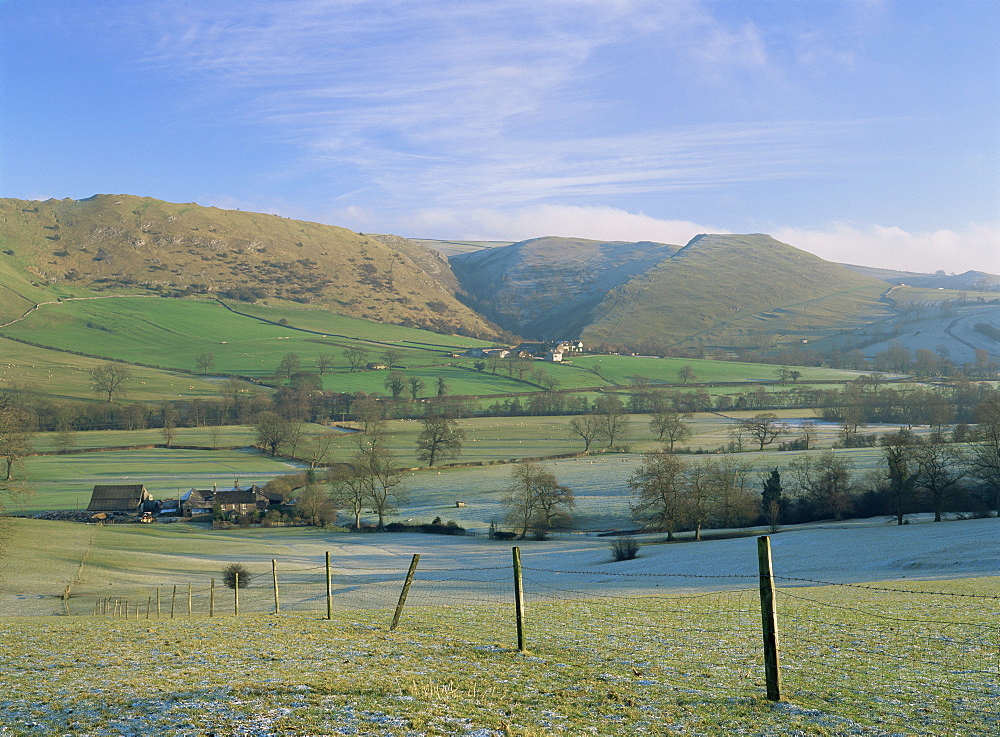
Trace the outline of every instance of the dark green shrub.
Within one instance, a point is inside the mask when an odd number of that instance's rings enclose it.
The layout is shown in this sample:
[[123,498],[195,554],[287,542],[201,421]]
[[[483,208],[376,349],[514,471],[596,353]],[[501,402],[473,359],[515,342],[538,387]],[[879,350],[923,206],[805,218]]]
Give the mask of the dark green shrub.
[[226,587],[232,589],[236,589],[237,575],[240,589],[247,587],[254,576],[246,567],[243,563],[232,563],[223,570],[223,582]]
[[618,537],[612,541],[610,548],[615,561],[621,561],[634,559],[637,557],[640,546],[639,542],[632,536],[625,535]]

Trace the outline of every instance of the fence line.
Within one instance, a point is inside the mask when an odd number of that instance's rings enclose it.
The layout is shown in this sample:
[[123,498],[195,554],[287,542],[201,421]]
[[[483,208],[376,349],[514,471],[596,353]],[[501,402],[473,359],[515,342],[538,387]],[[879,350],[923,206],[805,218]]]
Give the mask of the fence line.
[[[928,732],[978,733],[1000,728],[1000,623],[997,618],[1000,580],[986,579],[961,584],[978,590],[950,591],[946,582],[920,590],[868,584],[847,584],[774,575],[774,663],[765,660],[766,624],[759,584],[767,578],[763,566],[758,576],[723,573],[717,575],[521,567],[522,601],[518,607],[512,565],[457,568],[448,561],[416,563],[416,555],[408,568],[402,560],[389,566],[311,565],[312,561],[272,562],[271,576],[261,571],[239,594],[240,614],[313,613],[375,629],[431,629],[480,647],[517,649],[553,658],[599,658],[607,664],[609,679],[624,677],[694,697],[786,700],[789,708],[805,708],[852,724]],[[198,583],[89,592],[77,586],[64,604],[71,615],[158,619],[234,617],[236,592],[213,584]]]

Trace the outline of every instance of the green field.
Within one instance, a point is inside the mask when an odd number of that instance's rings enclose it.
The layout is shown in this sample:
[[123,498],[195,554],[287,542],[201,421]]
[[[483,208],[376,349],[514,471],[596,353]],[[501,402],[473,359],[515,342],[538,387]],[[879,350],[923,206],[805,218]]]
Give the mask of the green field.
[[[8,530],[9,558],[0,606],[2,732],[12,734],[319,734],[440,735],[650,734],[989,735],[1000,719],[996,698],[997,648],[995,614],[1000,578],[826,585],[779,581],[777,599],[784,702],[765,700],[756,576],[730,574],[754,570],[753,540],[647,547],[650,562],[639,568],[607,563],[606,542],[593,539],[531,544],[525,551],[526,652],[518,653],[511,592],[510,549],[506,544],[418,535],[380,536],[323,532],[313,529],[208,531],[196,526],[103,526],[16,520]],[[248,562],[259,578],[241,593],[238,618],[232,591],[208,583],[228,561]],[[694,547],[711,557],[723,548],[739,553],[740,564],[717,557],[715,576],[686,575],[682,564]],[[397,631],[387,631],[411,551],[424,553]],[[908,544],[926,536],[922,530],[901,529],[907,541],[882,558],[920,559],[923,550]],[[332,551],[332,613],[325,618],[323,551]],[[270,558],[277,561],[282,612],[275,617]],[[788,550],[778,555],[778,571],[797,560]],[[844,531],[820,531],[832,545]]]
[[[401,371],[424,382],[420,397],[434,396],[438,377],[444,378],[449,395],[469,396],[538,391],[539,385],[510,379],[501,363],[495,374],[474,370],[475,360],[451,355],[486,343],[473,339],[369,322],[323,311],[236,304],[245,315],[234,313],[215,301],[124,297],[68,301],[43,305],[26,318],[3,329],[0,334],[29,341],[54,350],[5,341],[5,358],[0,364],[0,382],[28,381],[40,391],[60,396],[91,397],[88,371],[101,360],[82,357],[64,351],[75,351],[105,358],[195,372],[199,355],[210,352],[214,357],[213,375],[238,375],[260,378],[270,377],[286,353],[297,353],[305,370],[315,371],[314,362],[321,353],[332,356],[332,369],[322,378],[325,390],[387,394],[385,371],[351,371],[343,352],[349,347],[367,350],[367,361],[378,362],[386,349],[398,352]],[[532,368],[546,372],[560,389],[631,384],[638,376],[654,384],[682,386],[677,371],[687,365],[695,371],[694,383],[775,383],[777,366],[689,359],[665,359],[619,356],[584,356],[564,365],[535,363]],[[135,368],[136,380],[128,384],[131,398],[143,400],[212,395],[216,390],[204,377]],[[798,370],[807,381],[847,381],[856,373],[804,367]]]
[[[582,452],[583,443],[569,432],[569,417],[525,417],[517,418],[472,418],[459,421],[466,435],[462,455],[432,470],[410,470],[404,484],[409,500],[402,506],[401,517],[427,522],[438,516],[480,531],[504,516],[503,496],[512,468],[508,463],[525,457],[538,458]],[[33,494],[12,509],[19,513],[35,513],[45,510],[86,508],[94,483],[144,483],[157,499],[170,498],[192,487],[231,484],[237,479],[262,483],[278,475],[300,471],[303,466],[253,451],[156,449],[28,457],[17,473]],[[642,453],[663,447],[649,430],[647,415],[630,416],[630,452],[592,455],[546,462],[560,482],[574,489],[577,503],[573,527],[582,530],[631,528],[627,479],[642,460]],[[733,412],[730,419],[709,412],[692,418],[693,438],[677,447],[712,450],[725,446],[732,421],[753,413]],[[214,436],[208,428],[180,428],[174,445],[217,447],[247,446],[255,440],[253,427],[225,426]],[[73,446],[78,449],[163,444],[161,431],[154,430],[75,433]],[[388,443],[403,468],[417,469],[416,438],[422,426],[416,419],[388,422]],[[734,457],[762,469],[778,466],[784,469],[800,452],[780,453],[770,447],[763,452],[745,452]],[[328,461],[345,463],[355,451],[350,434],[310,425],[307,434],[334,432],[335,446]],[[851,457],[858,479],[879,464],[882,450],[876,448],[834,451]],[[815,447],[829,448],[837,437],[837,426],[819,422]],[[36,450],[51,450],[57,443],[55,434],[36,435]],[[782,412],[786,419],[808,418],[808,413]],[[449,468],[453,464],[489,464]],[[691,463],[700,457],[686,456]]]
[[36,456],[26,459],[24,466],[25,483],[34,493],[23,501],[10,505],[9,511],[18,514],[54,509],[67,510],[86,509],[94,484],[144,484],[156,499],[173,498],[192,487],[209,488],[213,483],[231,488],[237,479],[245,485],[251,482],[262,484],[279,475],[300,470],[299,466],[255,452],[221,450],[205,451],[157,448],[146,450],[113,451],[72,455]]
[[[0,337],[0,389],[16,387],[38,392],[62,399],[92,399],[100,401],[92,390],[90,371],[105,361],[79,356],[64,352],[26,345]],[[219,396],[218,381],[190,374],[135,366],[129,366],[133,379],[128,383],[125,397],[130,400],[146,402],[199,398],[214,398]]]

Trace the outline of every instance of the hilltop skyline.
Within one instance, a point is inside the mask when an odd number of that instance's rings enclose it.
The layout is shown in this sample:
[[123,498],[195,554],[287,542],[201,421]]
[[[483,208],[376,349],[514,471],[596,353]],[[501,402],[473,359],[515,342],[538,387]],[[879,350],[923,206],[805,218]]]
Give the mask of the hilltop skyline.
[[336,2],[313,0],[263,3],[181,2],[82,5],[62,0],[42,4],[13,0],[0,4],[3,31],[0,196],[39,199],[121,193],[262,212],[409,237],[514,241],[548,235],[683,244],[699,233],[765,233],[829,260],[913,271],[1000,271],[1000,59],[993,36],[1000,20],[997,3],[878,2],[748,3],[554,0],[549,2]]

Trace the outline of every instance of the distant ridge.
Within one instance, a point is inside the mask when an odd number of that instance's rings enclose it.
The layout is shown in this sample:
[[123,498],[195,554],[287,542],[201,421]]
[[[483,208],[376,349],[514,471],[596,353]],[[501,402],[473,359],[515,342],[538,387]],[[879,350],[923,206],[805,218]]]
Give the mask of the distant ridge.
[[453,270],[470,298],[470,304],[494,322],[517,334],[536,339],[559,339],[579,335],[591,321],[591,313],[610,291],[652,268],[675,253],[677,246],[645,241],[635,243],[556,237],[542,237],[499,247],[452,256],[450,260]]
[[149,293],[177,296],[201,294],[251,300],[269,299],[321,307],[343,314],[375,321],[483,337],[494,337],[499,331],[457,299],[449,265],[439,253],[412,242],[385,241],[342,228],[262,214],[175,203],[127,195],[98,195],[82,200],[29,201],[0,198],[0,323],[18,316],[35,302],[89,293]]
[[595,310],[594,318],[583,334],[586,340],[600,342],[633,344],[656,340],[665,345],[749,345],[760,332],[778,336],[813,330],[835,321],[842,321],[845,313],[879,309],[877,302],[886,285],[762,234],[740,235],[701,235],[697,236],[673,256],[609,294]]

